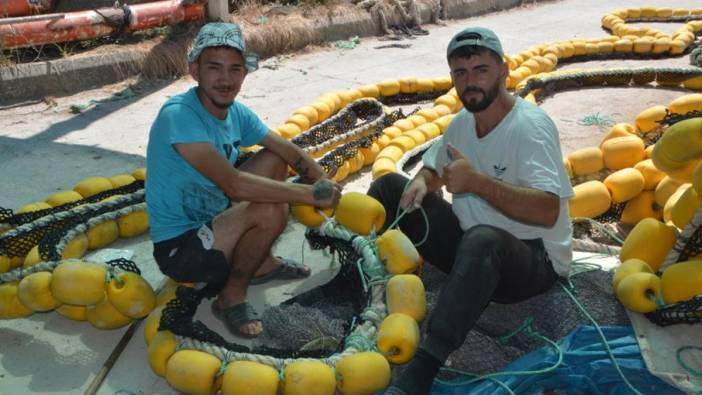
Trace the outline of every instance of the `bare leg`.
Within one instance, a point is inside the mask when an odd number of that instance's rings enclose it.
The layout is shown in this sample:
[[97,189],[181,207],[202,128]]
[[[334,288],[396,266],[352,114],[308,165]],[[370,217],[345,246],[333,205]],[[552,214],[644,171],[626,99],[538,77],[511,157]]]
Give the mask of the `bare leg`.
[[[249,281],[265,262],[274,267],[275,262],[271,262],[270,249],[272,244],[280,235],[287,224],[288,214],[287,204],[238,202],[213,220],[213,229],[215,236],[214,248],[223,252],[228,262],[232,265],[230,276],[215,302],[220,309],[230,307],[245,301]],[[239,169],[270,178],[283,180],[287,174],[287,166],[277,155],[264,150],[242,165]],[[251,335],[259,334],[263,330],[260,321],[253,321],[240,327],[241,332]]]
[[[213,247],[224,252],[227,259],[232,264],[230,275],[226,283],[215,302],[219,308],[227,308],[242,303],[246,301],[248,285],[250,280],[263,263],[264,259],[269,255],[270,247],[284,229],[287,223],[287,212],[281,205],[261,204],[242,202],[216,218],[213,224],[215,235],[215,242]],[[262,331],[261,321],[253,321],[243,325],[239,330],[243,333],[250,335],[256,335]]]
[[[239,167],[240,170],[272,179],[283,181],[288,177],[287,166],[278,156],[269,151],[264,149],[248,160]],[[280,264],[279,260],[270,253],[270,245],[267,254],[263,263],[253,277],[258,277],[274,270]],[[285,205],[287,211],[287,205]]]

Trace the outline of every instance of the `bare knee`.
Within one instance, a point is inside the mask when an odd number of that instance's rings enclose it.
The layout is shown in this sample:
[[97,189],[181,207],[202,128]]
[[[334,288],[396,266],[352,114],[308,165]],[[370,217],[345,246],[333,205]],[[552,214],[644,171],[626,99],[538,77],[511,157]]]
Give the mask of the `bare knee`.
[[279,180],[284,180],[287,176],[287,164],[280,156],[267,149],[262,149],[239,167],[239,170],[245,171],[254,174],[264,177]]
[[255,203],[252,203],[247,211],[247,217],[254,222],[258,231],[276,235],[280,234],[286,227],[288,220],[288,209],[287,204]]

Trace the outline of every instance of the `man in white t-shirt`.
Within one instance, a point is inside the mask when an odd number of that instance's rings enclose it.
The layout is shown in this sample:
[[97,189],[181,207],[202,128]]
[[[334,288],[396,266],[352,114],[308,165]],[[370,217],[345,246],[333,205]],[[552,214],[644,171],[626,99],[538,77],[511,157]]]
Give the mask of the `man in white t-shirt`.
[[[388,174],[375,181],[367,193],[383,203],[389,216],[386,223],[392,223],[398,208],[408,212],[399,223],[401,230],[416,243],[424,237],[427,225],[424,218],[416,208],[422,207],[428,216],[428,238],[418,248],[424,259],[449,275],[428,322],[427,333],[416,354],[399,379],[386,393],[396,395],[429,394],[434,378],[450,353],[462,345],[467,335],[489,302],[516,303],[544,292],[554,285],[559,276],[568,276],[572,253],[571,244],[572,228],[568,212],[568,201],[574,194],[563,165],[558,132],[550,117],[538,107],[507,92],[505,82],[508,72],[500,42],[493,31],[476,27],[463,30],[453,37],[448,47],[447,56],[453,82],[464,107],[456,116],[445,133],[423,156],[423,167],[411,181],[397,174]],[[437,192],[443,187],[454,196],[451,204],[443,200]]]

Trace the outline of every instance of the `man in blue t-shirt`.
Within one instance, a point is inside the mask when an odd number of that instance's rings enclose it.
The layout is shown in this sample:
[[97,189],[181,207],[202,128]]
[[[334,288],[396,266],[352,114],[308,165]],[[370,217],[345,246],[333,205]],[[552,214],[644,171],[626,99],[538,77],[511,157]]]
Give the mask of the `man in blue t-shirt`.
[[[271,246],[285,228],[288,220],[288,203],[302,203],[324,208],[337,206],[342,187],[326,178],[321,167],[297,146],[270,131],[253,112],[235,99],[248,72],[257,68],[257,56],[246,51],[241,31],[237,25],[226,23],[211,23],[202,27],[189,54],[189,72],[198,83],[195,88],[169,99],[161,109],[150,131],[147,156],[146,198],[156,261],[163,273],[179,282],[204,282],[220,288],[217,299],[212,303],[213,311],[233,333],[245,336],[256,336],[263,330],[257,313],[246,301],[248,284],[275,278],[297,278],[309,276],[309,269],[292,261],[271,256]],[[240,148],[257,145],[265,147],[238,168],[234,167]],[[285,182],[288,165],[295,169],[303,182],[299,184]]]

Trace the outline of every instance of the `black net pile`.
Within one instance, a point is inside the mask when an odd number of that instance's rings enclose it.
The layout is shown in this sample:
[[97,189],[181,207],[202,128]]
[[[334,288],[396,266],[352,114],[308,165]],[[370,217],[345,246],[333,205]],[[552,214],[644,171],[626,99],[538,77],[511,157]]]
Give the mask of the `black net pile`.
[[105,263],[109,266],[123,271],[133,272],[140,275],[142,273],[134,261],[128,259],[122,258],[111,260]]
[[[406,117],[400,108],[386,115],[381,104],[390,105],[398,105],[416,103],[435,99],[449,90],[427,92],[408,94],[401,93],[390,96],[383,96],[377,99],[359,99],[350,104],[335,115],[295,137],[290,141],[302,148],[314,147],[336,137],[356,130],[360,131],[353,140],[334,149],[317,161],[326,172],[339,167],[346,161],[356,156],[360,148],[369,148],[375,140],[382,135],[382,130],[398,120]],[[240,155],[237,161],[236,166],[244,162],[252,156],[254,152],[248,152]]]
[[400,93],[395,95],[389,96],[382,96],[377,99],[384,104],[389,106],[396,105],[412,104],[425,101],[434,100],[440,96],[445,94],[450,90],[433,90],[435,91],[423,92],[419,92],[410,94]]
[[[325,357],[343,349],[344,339],[359,320],[358,315],[367,302],[355,264],[358,257],[346,241],[324,237],[313,231],[308,231],[307,237],[314,248],[328,248],[340,255],[341,271],[329,283],[297,296],[279,306],[269,307],[263,314],[264,331],[251,349],[228,342],[199,322],[191,322],[195,311],[202,298],[192,289],[179,288],[177,300],[171,301],[163,313],[160,329],[168,329],[177,334],[213,343],[235,351],[242,351],[281,357]],[[514,331],[527,319],[533,319],[532,327],[541,334],[553,340],[557,340],[567,335],[581,325],[590,324],[562,288],[557,285],[545,293],[513,305],[490,304],[468,336],[463,346],[451,355],[447,366],[478,373],[485,373],[500,369],[522,355],[546,344],[523,334],[515,336],[506,344],[500,344],[498,338]],[[572,277],[576,295],[584,307],[600,325],[625,325],[629,323],[625,310],[612,294],[611,284],[612,274],[604,271],[592,271]],[[427,306],[430,315],[447,275],[430,265],[424,265],[423,278],[427,293]],[[398,367],[393,374],[398,374],[403,367]],[[421,325],[426,331],[427,319]]]
[[530,78],[522,89],[515,93],[524,98],[531,90],[542,89],[546,95],[551,95],[557,92],[566,90],[592,86],[628,86],[633,83],[640,84],[656,81],[660,84],[678,84],[688,79],[702,75],[702,69],[696,68],[650,68],[628,69],[589,70],[574,73]]
[[346,133],[353,129],[367,125],[372,121],[380,118],[384,115],[382,107],[376,100],[367,99],[353,102],[346,107],[337,114],[317,125],[302,133],[291,140],[295,144],[302,148],[308,148],[325,142],[336,136]]
[[690,21],[702,19],[702,15],[673,15],[665,17],[649,17],[627,18],[624,20],[628,23],[643,23],[647,22],[649,23],[654,22],[667,23],[671,23],[675,22],[680,23],[685,23]]
[[625,207],[625,203],[612,203],[608,211],[597,217],[593,219],[596,221],[602,223],[612,223],[619,222],[622,213]]
[[667,326],[682,323],[692,324],[702,322],[702,295],[698,295],[690,300],[666,306],[645,314],[648,319],[659,326]]
[[[139,198],[127,199],[124,203],[105,202],[95,206],[91,209],[79,214],[72,215],[60,220],[51,221],[41,226],[36,226],[26,231],[6,233],[0,236],[0,255],[11,257],[25,257],[34,246],[39,245],[39,254],[43,261],[56,261],[62,258],[54,248],[61,238],[71,229],[79,224],[87,222],[90,218],[134,204],[143,202],[143,196]],[[38,211],[13,215],[0,219],[1,222],[17,226],[30,223],[44,216],[63,212],[84,204],[96,203],[110,196],[131,194],[143,188],[143,181],[137,181],[125,186],[105,191],[85,199],[55,207]]]
[[112,196],[126,194],[130,194],[144,188],[144,181],[136,181],[125,186],[104,191],[93,196],[59,206],[25,213],[17,214],[11,210],[0,207],[0,224],[6,224],[14,227],[29,223],[39,218],[47,215],[65,211],[83,204],[95,203]]
[[693,233],[683,248],[680,252],[676,262],[682,262],[686,261],[702,252],[702,230],[699,226]]
[[[505,344],[500,343],[499,338],[515,331],[527,319],[533,319],[532,328],[542,335],[554,341],[563,338],[582,325],[590,324],[563,289],[557,284],[545,293],[516,304],[505,305],[496,303],[489,304],[461,347],[450,355],[446,366],[480,374],[497,371],[526,353],[547,345],[546,343],[522,333],[513,337]],[[625,311],[613,294],[611,286],[612,273],[603,271],[593,271],[573,276],[571,280],[575,287],[575,295],[584,307],[600,325],[630,325],[629,320]],[[424,265],[423,278],[427,293],[428,315],[435,305],[446,275],[431,265]],[[422,333],[426,332],[427,320],[422,321]],[[402,367],[393,370],[393,375],[399,375]],[[446,378],[454,378],[450,375],[442,375]]]
[[359,137],[348,143],[336,148],[322,157],[318,162],[322,168],[326,171],[339,167],[347,160],[355,157],[360,148],[366,148],[371,146],[374,140],[381,136],[383,129],[391,125],[396,121],[405,117],[400,109],[386,115],[382,122],[378,123],[374,126],[366,131],[362,137]]
[[217,345],[236,352],[248,352],[280,358],[323,358],[343,349],[343,340],[351,331],[354,323],[359,323],[359,315],[368,303],[368,297],[363,289],[356,262],[360,257],[351,246],[349,242],[321,235],[313,230],[308,230],[306,236],[312,249],[328,249],[338,255],[341,266],[340,270],[330,282],[294,297],[281,305],[268,308],[264,313],[262,319],[264,331],[256,340],[252,348],[227,341],[221,336],[208,328],[200,321],[193,321],[194,314],[204,298],[213,296],[218,290],[207,287],[200,290],[180,286],[176,292],[177,298],[168,303],[162,314],[159,330],[169,330],[178,335]]
[[668,112],[664,119],[660,121],[660,125],[668,127],[677,123],[691,118],[695,118],[702,117],[702,111],[692,111],[685,114],[680,114],[672,113]]

